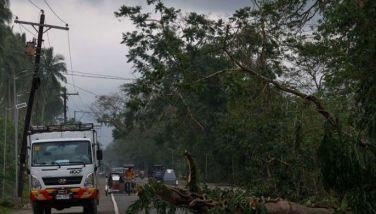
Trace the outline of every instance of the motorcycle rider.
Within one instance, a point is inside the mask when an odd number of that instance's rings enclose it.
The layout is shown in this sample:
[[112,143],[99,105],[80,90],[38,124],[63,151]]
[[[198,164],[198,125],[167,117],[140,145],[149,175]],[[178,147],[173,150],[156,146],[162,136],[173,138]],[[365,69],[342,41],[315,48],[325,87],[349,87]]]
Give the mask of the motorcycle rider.
[[132,193],[135,185],[134,181],[135,177],[135,173],[133,169],[133,167],[129,167],[125,172],[124,175],[126,182],[126,187],[124,188],[127,188],[127,182],[128,182],[132,185],[130,186],[131,190],[128,192],[130,193],[131,191]]

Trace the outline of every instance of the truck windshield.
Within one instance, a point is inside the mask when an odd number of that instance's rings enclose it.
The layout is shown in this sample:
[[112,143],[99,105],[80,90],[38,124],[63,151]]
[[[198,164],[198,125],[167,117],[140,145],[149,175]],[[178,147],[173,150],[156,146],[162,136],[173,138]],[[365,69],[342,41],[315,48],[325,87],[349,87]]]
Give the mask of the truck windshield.
[[55,165],[59,166],[66,165],[73,165],[90,164],[92,163],[92,159],[90,143],[89,141],[57,141],[55,142],[48,142],[34,143],[32,146],[32,166],[51,166]]

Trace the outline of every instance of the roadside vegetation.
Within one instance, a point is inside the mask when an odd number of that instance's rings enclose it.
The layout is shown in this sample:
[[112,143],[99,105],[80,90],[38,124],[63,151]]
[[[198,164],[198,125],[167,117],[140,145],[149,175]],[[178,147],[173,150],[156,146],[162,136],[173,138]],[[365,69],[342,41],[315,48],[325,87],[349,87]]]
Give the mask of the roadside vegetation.
[[[34,57],[25,55],[25,50],[26,38],[25,34],[15,33],[10,25],[12,15],[9,9],[9,2],[6,0],[0,0],[0,110],[0,192],[0,206],[6,206],[10,207],[14,205],[15,191],[15,174],[16,170],[15,165],[15,133],[15,121],[18,120],[18,136],[19,149],[23,129],[23,125],[25,113],[25,109],[18,109],[18,119],[15,115],[16,111],[15,105],[27,102],[28,98],[33,70]],[[50,47],[42,50],[41,68],[39,74],[41,85],[36,97],[33,115],[32,124],[48,124],[55,123],[57,118],[63,111],[63,102],[59,94],[63,91],[61,83],[65,81],[63,74],[66,70],[63,56],[55,54],[52,47]],[[0,213],[6,213],[4,208],[0,208]]]
[[279,0],[269,1],[253,0],[247,8],[240,8],[229,17],[217,18],[204,14],[183,11],[170,7],[159,0],[147,0],[148,8],[124,6],[115,13],[116,17],[130,19],[137,30],[124,33],[122,43],[128,47],[128,62],[133,63],[133,71],[140,77],[133,83],[125,84],[117,94],[99,97],[94,108],[100,119],[115,127],[113,134],[115,142],[107,148],[107,155],[119,158],[109,159],[110,165],[134,162],[139,168],[146,168],[152,164],[159,163],[178,170],[181,175],[186,175],[186,168],[181,155],[185,150],[190,151],[196,162],[199,181],[234,184],[247,190],[249,194],[258,197],[282,198],[308,205],[332,208],[339,212],[376,213],[376,164],[375,130],[376,102],[376,70],[375,62],[376,54],[375,1],[289,1]]

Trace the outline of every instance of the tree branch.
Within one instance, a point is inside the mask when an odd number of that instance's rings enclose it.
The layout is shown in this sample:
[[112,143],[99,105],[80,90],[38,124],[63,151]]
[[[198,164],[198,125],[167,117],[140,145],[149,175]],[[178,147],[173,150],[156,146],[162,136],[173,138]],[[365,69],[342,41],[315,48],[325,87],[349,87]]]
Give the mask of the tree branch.
[[316,107],[317,112],[321,114],[334,128],[338,130],[338,125],[335,119],[331,113],[326,110],[326,109],[319,99],[313,95],[306,94],[298,90],[292,88],[286,85],[284,85],[279,82],[269,78],[257,72],[250,68],[245,66],[234,58],[229,51],[225,48],[224,51],[228,56],[232,62],[233,62],[243,71],[249,74],[255,76],[264,82],[272,84],[275,87],[280,90],[294,95],[313,103]]

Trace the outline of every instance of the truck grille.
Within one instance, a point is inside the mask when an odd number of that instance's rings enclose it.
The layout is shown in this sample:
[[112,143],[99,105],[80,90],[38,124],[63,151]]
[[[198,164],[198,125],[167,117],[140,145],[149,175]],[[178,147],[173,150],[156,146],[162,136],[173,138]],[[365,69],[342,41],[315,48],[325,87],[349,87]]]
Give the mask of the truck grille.
[[44,183],[46,186],[53,185],[65,185],[76,184],[80,184],[82,180],[82,176],[72,176],[70,177],[46,177],[42,178]]

